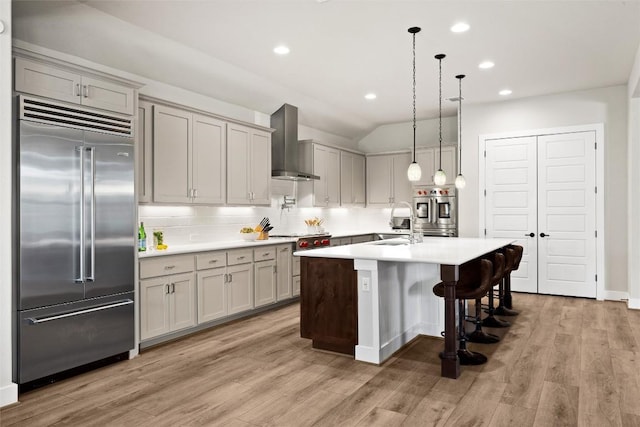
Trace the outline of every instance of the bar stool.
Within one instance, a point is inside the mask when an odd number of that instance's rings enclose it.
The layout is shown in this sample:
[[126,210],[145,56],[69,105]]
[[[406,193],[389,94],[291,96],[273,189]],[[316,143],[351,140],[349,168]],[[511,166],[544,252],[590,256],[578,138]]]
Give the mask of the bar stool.
[[[460,266],[459,275],[459,279],[456,285],[456,296],[459,306],[459,328],[458,332],[459,348],[457,354],[461,365],[478,365],[486,363],[487,357],[480,353],[469,350],[466,346],[466,335],[465,331],[466,311],[466,300],[471,299],[476,299],[484,295],[491,286],[491,281],[493,270],[493,265],[490,260],[478,258]],[[444,282],[441,282],[433,287],[433,293],[440,297],[444,297]]]
[[513,263],[513,267],[505,277],[504,284],[504,298],[503,304],[505,308],[512,311],[513,313],[518,314],[518,312],[514,310],[511,310],[513,307],[511,295],[511,271],[517,270],[520,266],[520,261],[522,261],[522,255],[524,252],[524,248],[519,245],[508,245],[516,251],[516,257]]
[[498,328],[504,328],[512,325],[508,322],[494,317],[495,312],[494,303],[494,295],[493,288],[501,284],[505,272],[504,265],[512,264],[515,257],[515,251],[507,247],[504,251],[504,255],[497,251],[493,253],[493,257],[492,261],[495,261],[499,256],[503,257],[503,268],[500,274],[493,274],[491,281],[491,286],[488,293],[488,308],[487,310],[488,316],[482,320],[482,326]]
[[482,308],[481,298],[494,290],[492,284],[499,280],[504,276],[506,260],[504,255],[498,252],[495,252],[492,261],[493,267],[493,274],[489,283],[483,293],[478,293],[475,303],[475,316],[472,321],[475,325],[475,330],[466,336],[467,340],[471,342],[488,344],[500,342],[500,337],[494,334],[489,333],[482,331],[482,326],[483,322],[481,318]]

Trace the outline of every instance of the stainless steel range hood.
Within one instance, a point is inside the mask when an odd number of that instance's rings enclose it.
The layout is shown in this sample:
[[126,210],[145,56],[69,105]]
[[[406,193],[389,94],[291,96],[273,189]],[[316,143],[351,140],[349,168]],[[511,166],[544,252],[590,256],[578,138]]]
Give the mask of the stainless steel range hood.
[[298,140],[298,108],[286,103],[271,115],[270,126],[276,130],[272,134],[272,178],[278,179],[299,181],[318,180],[320,177],[307,172],[301,171],[299,167]]

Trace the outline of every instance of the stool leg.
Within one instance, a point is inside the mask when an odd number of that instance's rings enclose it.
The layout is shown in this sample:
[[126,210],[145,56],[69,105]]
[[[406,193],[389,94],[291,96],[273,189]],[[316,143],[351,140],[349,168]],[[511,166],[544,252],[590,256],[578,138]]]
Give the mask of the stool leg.
[[494,317],[495,310],[493,300],[494,297],[493,292],[493,288],[488,292],[489,299],[488,316],[482,321],[482,325],[489,327],[500,328],[509,327],[510,323],[506,321],[501,320]]
[[461,365],[479,365],[487,362],[487,357],[480,353],[471,351],[466,348],[466,335],[465,330],[466,308],[465,300],[459,299],[459,346],[458,355]]
[[466,339],[470,342],[491,344],[489,343],[496,343],[500,341],[500,338],[496,335],[484,332],[481,327],[482,323],[481,315],[482,311],[481,303],[481,299],[476,299],[475,302],[475,320],[474,318],[475,330],[471,334],[467,334]]
[[505,289],[504,304],[507,309],[513,309],[512,300],[511,289],[511,285],[510,276],[509,274],[506,278],[505,285]]
[[[498,306],[494,311],[494,315],[509,316],[514,316],[519,314],[517,311],[507,308],[505,303],[507,283],[509,283],[510,288],[510,274],[508,274],[500,281],[499,288],[499,302]],[[510,292],[509,295],[510,298]]]

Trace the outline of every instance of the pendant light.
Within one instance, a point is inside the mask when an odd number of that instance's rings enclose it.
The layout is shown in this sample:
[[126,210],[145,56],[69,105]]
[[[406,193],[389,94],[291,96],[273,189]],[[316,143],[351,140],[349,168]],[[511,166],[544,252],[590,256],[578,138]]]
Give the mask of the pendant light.
[[461,167],[462,162],[461,157],[462,148],[461,150],[462,136],[461,132],[462,128],[462,104],[461,83],[465,75],[462,74],[454,76],[459,80],[459,95],[458,99],[459,103],[458,110],[458,142],[459,154],[458,158],[459,164],[459,173],[455,180],[455,187],[459,189],[463,189],[466,184],[466,180],[462,174]]
[[415,181],[419,181],[421,177],[421,170],[420,166],[416,161],[416,153],[415,155],[416,147],[416,74],[415,57],[416,59],[415,50],[415,37],[416,33],[420,32],[422,28],[416,27],[412,27],[407,30],[413,37],[413,162],[409,166],[407,173],[408,180],[413,182]]
[[442,60],[447,55],[443,54],[439,54],[434,56],[439,62],[439,168],[436,172],[434,176],[434,184],[440,186],[446,184],[446,175],[442,168],[442,89],[441,85],[442,77],[442,68],[441,66]]

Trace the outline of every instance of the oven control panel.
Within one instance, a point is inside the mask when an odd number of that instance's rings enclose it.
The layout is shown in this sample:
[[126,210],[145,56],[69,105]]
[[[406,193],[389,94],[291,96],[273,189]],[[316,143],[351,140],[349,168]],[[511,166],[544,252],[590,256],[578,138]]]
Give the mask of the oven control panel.
[[303,237],[298,239],[297,246],[301,249],[311,249],[326,246],[330,246],[330,236],[317,236],[315,237]]
[[456,195],[455,194],[455,189],[448,187],[424,187],[420,188],[414,188],[414,197],[452,196]]

